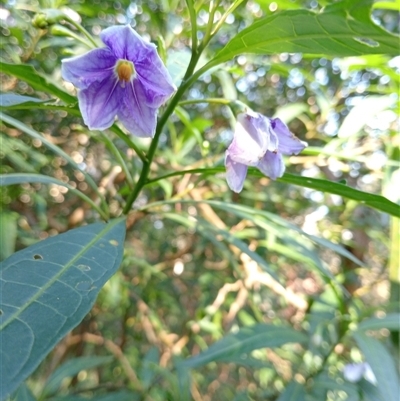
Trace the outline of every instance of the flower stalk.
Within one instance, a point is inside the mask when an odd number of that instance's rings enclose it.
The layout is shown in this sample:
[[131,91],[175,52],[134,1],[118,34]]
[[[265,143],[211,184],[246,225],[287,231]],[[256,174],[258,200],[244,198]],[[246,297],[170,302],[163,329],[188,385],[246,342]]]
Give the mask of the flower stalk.
[[151,165],[153,159],[158,145],[159,138],[166,123],[185,92],[194,81],[190,78],[193,74],[199,59],[201,55],[201,51],[197,51],[199,52],[193,53],[183,80],[177,91],[170,101],[166,109],[160,118],[157,125],[154,137],[149,148],[146,159],[147,159],[144,163],[140,176],[136,185],[127,199],[126,204],[123,210],[123,214],[129,214],[133,204],[139,195],[142,189],[147,183]]

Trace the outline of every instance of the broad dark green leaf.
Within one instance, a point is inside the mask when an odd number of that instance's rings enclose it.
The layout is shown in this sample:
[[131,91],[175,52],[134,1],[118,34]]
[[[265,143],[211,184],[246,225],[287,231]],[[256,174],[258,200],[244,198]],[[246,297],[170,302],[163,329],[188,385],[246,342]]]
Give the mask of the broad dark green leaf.
[[383,401],[397,401],[400,393],[400,384],[395,364],[389,352],[381,342],[364,334],[363,332],[358,330],[353,335],[366,360],[369,364],[376,378],[377,382],[376,386],[381,395]]
[[36,401],[36,399],[33,395],[32,393],[25,383],[22,383],[18,388],[11,398],[11,401]]
[[56,85],[54,83],[50,82],[48,78],[44,77],[30,65],[16,64],[10,64],[0,61],[0,70],[4,73],[8,74],[24,81],[28,83],[35,90],[44,92],[48,94],[52,94],[68,104],[76,103],[76,98],[63,90]]
[[396,313],[392,313],[394,314],[389,314],[382,318],[378,318],[376,317],[364,320],[359,324],[358,329],[359,331],[364,330],[364,331],[369,330],[379,330],[383,328],[386,328],[390,330],[395,330],[400,331],[400,314]]
[[115,358],[112,356],[89,356],[85,357],[74,358],[69,360],[59,367],[50,377],[47,381],[43,391],[42,398],[44,394],[47,396],[56,393],[59,389],[64,379],[70,377],[77,375],[80,371],[85,370],[92,369],[96,367],[104,365],[111,362]]
[[305,389],[303,385],[295,381],[291,381],[281,395],[279,397],[276,401],[305,401],[306,399],[306,394]]
[[47,239],[14,254],[0,264],[0,376],[3,384],[0,389],[1,400],[14,391],[18,386],[37,366],[61,338],[79,323],[89,311],[102,287],[118,268],[122,260],[125,231],[125,219],[117,219],[107,223],[98,223],[82,227]]
[[233,357],[239,357],[243,354],[245,354],[257,349],[278,347],[288,343],[306,343],[308,339],[306,335],[300,332],[296,331],[289,327],[282,327],[265,324],[258,324],[251,327],[247,327],[240,329],[237,333],[229,334],[219,341],[213,344],[206,350],[198,355],[188,359],[181,364],[190,368],[196,368],[211,362],[228,360]]
[[354,56],[368,54],[384,54],[397,55],[399,50],[399,38],[386,31],[372,22],[370,16],[372,0],[345,0],[325,7],[322,12],[316,12],[309,10],[285,10],[258,20],[235,36],[207,65],[210,67],[229,60],[242,53],[273,54],[284,52],[293,53],[322,54],[326,56],[339,57]]

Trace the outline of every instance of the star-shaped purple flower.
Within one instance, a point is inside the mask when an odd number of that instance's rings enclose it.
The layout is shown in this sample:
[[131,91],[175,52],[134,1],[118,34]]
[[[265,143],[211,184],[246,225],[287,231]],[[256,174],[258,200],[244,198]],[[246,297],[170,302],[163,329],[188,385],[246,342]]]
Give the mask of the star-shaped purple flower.
[[273,119],[268,118],[258,113],[252,112],[248,112],[245,114],[238,114],[237,123],[235,129],[234,138],[227,150],[225,160],[227,182],[232,191],[239,193],[242,190],[246,176],[248,166],[252,166],[257,167],[260,171],[274,180],[282,176],[285,170],[282,154],[286,155],[297,154],[303,150],[307,145],[306,143],[301,141],[290,132],[288,128],[279,118]]
[[62,75],[65,80],[71,82],[79,89],[78,94],[79,106],[85,123],[91,129],[103,130],[112,126],[116,115],[129,132],[140,137],[153,137],[155,133],[157,110],[173,93],[176,89],[168,72],[157,53],[155,45],[145,42],[129,25],[108,27],[99,35],[106,47],[92,50],[85,54],[62,61]]

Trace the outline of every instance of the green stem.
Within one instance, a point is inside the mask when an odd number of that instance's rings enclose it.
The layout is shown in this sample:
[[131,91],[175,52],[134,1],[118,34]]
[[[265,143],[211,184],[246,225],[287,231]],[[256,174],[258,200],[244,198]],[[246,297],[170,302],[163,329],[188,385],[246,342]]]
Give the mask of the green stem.
[[225,21],[229,14],[233,13],[234,11],[244,0],[239,0],[230,5],[230,6],[221,18],[216,25],[214,29],[211,33],[211,36],[215,35],[221,27],[222,25]]
[[198,41],[197,36],[197,19],[196,14],[193,3],[193,0],[186,0],[187,5],[189,10],[190,19],[192,27],[191,31],[192,39],[192,54],[196,54],[197,50]]
[[83,28],[80,24],[76,22],[72,19],[66,15],[65,14],[64,19],[72,25],[88,39],[93,48],[97,48],[98,46],[98,45],[93,38],[86,29]]
[[192,54],[190,62],[183,80],[179,88],[173,98],[172,98],[165,111],[158,122],[155,134],[147,154],[147,159],[144,163],[138,182],[129,196],[123,211],[124,214],[128,214],[135,200],[136,200],[142,189],[147,184],[147,180],[150,170],[151,164],[157,148],[159,139],[165,124],[173,112],[183,94],[192,83],[194,79],[190,79],[192,76],[201,53]]
[[199,49],[203,50],[208,44],[212,37],[213,36],[212,31],[214,20],[215,13],[219,5],[220,0],[216,0],[215,3],[212,0],[210,3],[209,17],[208,22],[206,27],[206,31],[202,42]]
[[141,160],[144,164],[147,160],[146,157],[141,149],[131,140],[130,136],[126,134],[115,124],[113,124],[109,129],[113,132],[121,139],[125,142],[128,147],[134,150],[137,155]]
[[130,189],[133,189],[134,183],[133,185],[133,180],[132,176],[124,159],[121,154],[121,153],[111,139],[102,131],[100,131],[102,136],[102,138],[107,147],[114,156],[125,174],[127,183]]
[[245,110],[249,110],[249,106],[239,100],[234,99],[214,98],[206,98],[202,99],[196,99],[186,100],[179,102],[179,105],[196,104],[202,103],[217,104],[227,105],[228,106],[237,105],[244,109]]
[[223,167],[213,167],[209,168],[199,168],[177,171],[161,176],[152,179],[147,181],[145,185],[154,184],[152,183],[176,176],[182,176],[188,174],[196,174],[209,175],[213,174],[214,175],[216,174],[225,172],[225,168]]

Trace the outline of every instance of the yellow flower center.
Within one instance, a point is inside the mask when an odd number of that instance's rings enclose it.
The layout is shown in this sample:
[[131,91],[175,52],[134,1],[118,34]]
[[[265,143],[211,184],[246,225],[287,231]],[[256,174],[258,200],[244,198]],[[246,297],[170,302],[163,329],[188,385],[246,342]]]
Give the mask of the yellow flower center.
[[121,83],[124,85],[125,82],[129,82],[136,74],[135,70],[134,65],[131,61],[123,60],[119,60],[116,66],[115,70]]

